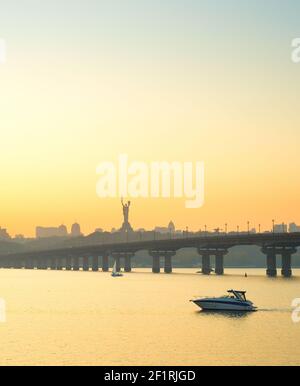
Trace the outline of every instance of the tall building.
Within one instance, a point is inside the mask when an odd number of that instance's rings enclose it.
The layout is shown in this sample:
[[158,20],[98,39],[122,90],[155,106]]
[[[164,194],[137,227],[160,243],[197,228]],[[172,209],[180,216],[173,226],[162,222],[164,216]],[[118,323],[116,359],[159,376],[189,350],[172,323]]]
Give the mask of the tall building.
[[74,223],[72,226],[71,231],[71,236],[73,237],[77,237],[82,236],[81,229],[80,225],[78,223]]
[[274,233],[287,233],[288,229],[287,225],[285,224],[277,224],[275,225],[274,226]]
[[155,232],[158,233],[164,234],[168,234],[172,233],[172,234],[176,232],[176,229],[174,223],[171,221],[168,225],[167,227],[158,227],[158,225],[155,229]]
[[298,224],[292,223],[290,224],[289,225],[289,232],[292,233],[299,233],[300,231],[300,226],[296,225]]
[[173,222],[174,221],[171,221],[168,226],[169,233],[174,233],[176,232],[176,228]]

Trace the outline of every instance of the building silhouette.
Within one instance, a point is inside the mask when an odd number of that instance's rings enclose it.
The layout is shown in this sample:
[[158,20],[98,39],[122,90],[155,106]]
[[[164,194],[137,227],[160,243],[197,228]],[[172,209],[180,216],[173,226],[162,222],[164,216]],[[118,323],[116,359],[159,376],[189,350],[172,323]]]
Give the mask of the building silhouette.
[[61,237],[66,237],[68,236],[68,232],[66,226],[64,225],[62,225],[58,227],[42,227],[38,226],[36,229],[36,238],[42,238]]
[[71,228],[71,236],[74,237],[78,237],[82,236],[81,229],[80,225],[78,223],[74,223]]
[[8,240],[11,239],[11,238],[6,229],[0,227],[0,239],[4,240]]

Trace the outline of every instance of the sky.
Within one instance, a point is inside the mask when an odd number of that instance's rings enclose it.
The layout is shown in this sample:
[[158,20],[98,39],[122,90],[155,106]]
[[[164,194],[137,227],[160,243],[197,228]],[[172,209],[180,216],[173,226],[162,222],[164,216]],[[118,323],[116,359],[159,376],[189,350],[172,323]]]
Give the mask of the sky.
[[300,187],[299,170],[300,116],[299,111],[300,89],[300,65],[291,62],[291,40],[300,36],[300,2],[289,0],[248,1],[244,0],[68,0],[42,2],[35,0],[0,0],[0,37],[5,39],[7,47],[7,62],[0,66],[0,225],[13,234],[35,235],[35,225],[48,226],[65,224],[69,227],[77,220],[86,234],[97,228],[109,229],[122,225],[120,199],[100,199],[96,194],[96,167],[102,161],[116,161],[119,154],[126,153],[131,159],[145,162],[162,161],[203,161],[205,165],[205,205],[198,209],[185,209],[184,199],[135,199],[132,204],[131,221],[135,228],[144,227],[150,229],[157,225],[166,225],[172,219],[178,228],[203,229],[205,224],[210,228],[221,227],[228,222],[229,229],[246,228],[248,220],[254,226],[270,229],[274,218],[278,223],[294,221],[300,223],[298,199]]

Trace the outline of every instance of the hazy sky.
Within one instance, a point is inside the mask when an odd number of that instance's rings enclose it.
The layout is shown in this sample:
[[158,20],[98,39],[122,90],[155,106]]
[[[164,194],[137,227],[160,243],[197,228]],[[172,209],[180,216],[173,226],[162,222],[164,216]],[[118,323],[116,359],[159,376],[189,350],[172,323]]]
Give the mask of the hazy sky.
[[151,161],[204,161],[206,166],[205,207],[195,210],[186,210],[182,200],[135,200],[132,212],[132,222],[135,227],[165,225],[172,219],[178,227],[199,229],[206,224],[210,227],[222,226],[227,221],[234,230],[238,224],[245,227],[248,220],[254,225],[271,226],[273,217],[279,222],[293,220],[300,223],[299,198],[300,185],[299,172],[300,116],[299,111],[300,89],[300,66],[291,62],[291,39],[300,36],[300,1],[266,0],[113,0],[55,0],[49,1],[12,0],[0,2],[0,38],[6,39],[8,49],[6,65],[0,65],[0,149],[1,175],[0,225],[7,227],[11,233],[33,234],[35,225],[69,225],[77,219],[86,233],[98,227],[108,229],[122,225],[119,200],[102,200],[96,197],[96,166],[103,160],[115,160],[120,153],[127,153],[132,160]]

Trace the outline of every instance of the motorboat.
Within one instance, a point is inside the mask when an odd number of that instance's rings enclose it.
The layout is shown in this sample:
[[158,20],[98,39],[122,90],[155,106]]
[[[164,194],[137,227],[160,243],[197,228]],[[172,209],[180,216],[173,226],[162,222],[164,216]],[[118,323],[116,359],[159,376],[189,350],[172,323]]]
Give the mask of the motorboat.
[[257,309],[251,301],[246,299],[246,291],[229,290],[227,295],[217,298],[208,298],[210,297],[200,299],[190,300],[204,311],[236,311],[253,312],[257,310]]

